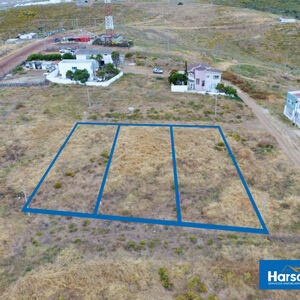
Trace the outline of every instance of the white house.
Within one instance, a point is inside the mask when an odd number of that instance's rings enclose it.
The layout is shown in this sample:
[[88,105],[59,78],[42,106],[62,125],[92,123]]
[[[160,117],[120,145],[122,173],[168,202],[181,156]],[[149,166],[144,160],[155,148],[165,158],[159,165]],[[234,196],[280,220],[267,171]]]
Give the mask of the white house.
[[202,63],[198,63],[196,64],[190,65],[187,67],[188,79],[188,90],[194,91],[207,92],[215,92],[216,90],[216,86],[221,82],[222,72],[222,71],[215,69],[212,68],[207,65],[201,64]]
[[280,19],[281,23],[295,23],[296,21],[296,19],[287,19],[282,17],[278,18]]
[[63,60],[58,64],[59,72],[64,80],[65,78],[66,80],[66,75],[67,71],[71,70],[73,72],[77,69],[81,70],[86,69],[90,75],[89,80],[94,80],[95,78],[95,74],[99,67],[98,63],[96,60],[92,59],[75,59],[77,60],[69,59],[65,59],[67,60]]
[[96,56],[99,54],[101,54],[103,59],[102,65],[105,64],[109,63],[113,63],[112,57],[112,53],[113,51],[109,49],[80,49],[75,52],[76,58],[78,60],[89,60],[91,56],[97,57]]
[[37,37],[37,33],[26,33],[28,34],[23,34],[18,36],[20,40],[21,39],[26,39],[24,40],[32,39]]
[[287,94],[285,107],[284,110],[284,115],[289,119],[297,126],[300,128],[300,90],[298,91],[288,92]]

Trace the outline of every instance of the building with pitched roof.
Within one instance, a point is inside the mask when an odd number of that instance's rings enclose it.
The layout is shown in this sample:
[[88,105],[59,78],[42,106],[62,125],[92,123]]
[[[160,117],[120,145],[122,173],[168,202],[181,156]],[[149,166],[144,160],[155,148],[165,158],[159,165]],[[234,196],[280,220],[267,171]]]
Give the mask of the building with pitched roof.
[[199,63],[195,64],[192,64],[187,67],[188,80],[188,90],[194,91],[205,92],[215,92],[216,90],[216,86],[221,82],[222,72],[222,71],[212,68],[207,65]]

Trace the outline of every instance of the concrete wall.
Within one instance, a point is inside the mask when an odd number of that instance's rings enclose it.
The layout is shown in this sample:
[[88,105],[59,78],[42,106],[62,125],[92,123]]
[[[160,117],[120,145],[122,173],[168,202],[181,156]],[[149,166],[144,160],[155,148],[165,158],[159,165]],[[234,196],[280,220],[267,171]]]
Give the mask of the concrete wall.
[[171,91],[174,92],[187,92],[188,90],[188,89],[187,85],[173,85],[172,83],[171,87]]

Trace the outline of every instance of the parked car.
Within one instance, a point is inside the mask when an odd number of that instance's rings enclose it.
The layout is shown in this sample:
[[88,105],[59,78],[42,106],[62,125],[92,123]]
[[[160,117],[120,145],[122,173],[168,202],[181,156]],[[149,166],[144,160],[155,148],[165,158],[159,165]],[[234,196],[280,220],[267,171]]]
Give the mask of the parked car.
[[58,38],[57,38],[53,41],[56,43],[62,41]]
[[153,71],[153,73],[158,74],[163,74],[163,70],[158,68],[154,68]]

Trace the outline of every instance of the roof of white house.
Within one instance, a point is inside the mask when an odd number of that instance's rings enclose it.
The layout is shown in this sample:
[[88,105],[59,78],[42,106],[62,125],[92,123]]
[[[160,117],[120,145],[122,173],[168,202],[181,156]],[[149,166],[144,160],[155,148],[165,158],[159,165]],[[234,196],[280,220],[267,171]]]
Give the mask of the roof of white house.
[[222,73],[222,71],[217,69],[214,69],[207,65],[201,63],[197,63],[195,64],[189,65],[187,68],[188,72],[194,72],[196,70],[204,70],[213,72],[218,73]]
[[91,64],[95,62],[95,60],[93,59],[89,59],[85,60],[81,59],[67,59],[60,61],[59,65],[60,64],[74,64],[72,65],[81,64],[85,64],[89,63]]
[[79,49],[74,53],[77,55],[89,55],[106,54],[111,54],[113,51],[109,49]]
[[287,92],[297,97],[299,101],[300,99],[300,90],[296,91],[293,91]]

